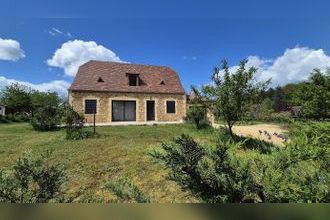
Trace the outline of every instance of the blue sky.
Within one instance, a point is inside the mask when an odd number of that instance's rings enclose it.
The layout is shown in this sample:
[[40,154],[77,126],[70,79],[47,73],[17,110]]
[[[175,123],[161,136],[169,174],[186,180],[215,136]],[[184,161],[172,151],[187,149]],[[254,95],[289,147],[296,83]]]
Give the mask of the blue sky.
[[177,71],[187,92],[191,84],[200,85],[209,82],[212,69],[222,58],[227,58],[234,71],[240,60],[247,58],[250,66],[259,67],[257,78],[261,80],[273,78],[273,86],[304,80],[313,68],[325,69],[330,66],[330,26],[329,1],[284,1],[280,0],[276,1],[186,1],[153,1],[149,0],[133,1],[61,1],[17,1],[10,1],[2,1],[0,11],[0,87],[18,81],[40,90],[54,90],[64,94],[68,85],[72,82],[77,65],[92,57],[105,60],[170,66]]

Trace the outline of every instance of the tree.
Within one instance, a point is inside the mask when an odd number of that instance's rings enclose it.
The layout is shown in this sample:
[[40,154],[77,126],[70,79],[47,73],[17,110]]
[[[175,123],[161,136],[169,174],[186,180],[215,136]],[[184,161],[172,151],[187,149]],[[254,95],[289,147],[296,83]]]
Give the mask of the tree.
[[[247,60],[241,61],[239,67],[235,73],[230,73],[228,65],[226,60],[223,60],[221,69],[217,67],[215,69],[212,77],[212,81],[211,85],[203,86],[202,90],[205,95],[205,97],[213,103],[215,108],[219,115],[223,117],[226,122],[230,134],[233,139],[233,135],[232,128],[235,123],[240,120],[247,111],[252,103],[256,103],[261,92],[265,90],[270,81],[264,82],[255,83],[253,79],[257,69],[251,66],[247,71],[246,66]],[[219,77],[222,72],[224,73],[223,78]]]
[[32,107],[34,111],[41,107],[50,106],[59,106],[61,102],[61,101],[57,93],[55,92],[42,92],[34,90],[33,90],[30,95],[31,97]]
[[63,185],[66,181],[66,176],[64,167],[60,165],[48,165],[44,158],[49,156],[49,154],[45,154],[40,157],[36,157],[29,152],[25,152],[22,157],[20,157],[12,168],[7,170],[0,170],[0,202],[23,203],[43,203],[51,201],[57,201],[61,202],[64,198],[63,189],[62,190]]
[[289,107],[287,101],[287,97],[282,87],[276,87],[274,91],[273,100],[273,108],[275,112],[278,112],[285,111],[289,110]]
[[32,103],[30,95],[31,93],[31,89],[25,86],[15,83],[17,84],[12,84],[6,87],[2,93],[1,102],[6,105],[8,109],[9,109],[14,113],[20,113],[25,112],[30,113],[32,109]]
[[2,93],[1,98],[1,102],[6,105],[7,108],[13,113],[32,113],[38,109],[42,107],[51,106],[60,106],[61,100],[56,92],[41,92],[30,88],[26,86],[22,85],[15,83],[17,84],[12,84],[6,87]]
[[301,116],[305,118],[316,119],[316,120],[325,119],[329,118],[330,114],[330,99],[329,101],[330,93],[330,70],[327,70],[326,73],[322,73],[319,69],[314,69],[310,76],[309,80],[303,83],[296,91],[293,96],[294,103],[302,107],[300,113]]

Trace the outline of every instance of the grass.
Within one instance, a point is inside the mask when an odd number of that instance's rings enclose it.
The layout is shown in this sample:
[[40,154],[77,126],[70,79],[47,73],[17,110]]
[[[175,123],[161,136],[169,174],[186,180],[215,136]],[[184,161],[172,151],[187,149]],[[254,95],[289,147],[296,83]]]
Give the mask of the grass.
[[13,123],[9,124],[0,124],[0,167],[5,167],[13,165],[17,159],[24,151],[31,150],[37,154],[49,150],[54,151],[51,155],[51,162],[63,164],[67,167],[67,172],[69,180],[66,186],[67,192],[73,202],[85,202],[112,201],[114,196],[103,188],[107,181],[115,181],[120,178],[127,178],[150,198],[152,202],[193,202],[197,199],[186,192],[183,192],[176,183],[167,179],[167,171],[160,165],[154,162],[148,155],[149,150],[160,147],[160,143],[167,141],[184,133],[188,134],[202,144],[207,144],[215,141],[216,137],[212,129],[200,131],[198,131],[191,125],[186,124],[176,125],[138,126],[98,127],[97,131],[101,136],[96,139],[89,139],[74,141],[69,141],[65,139],[65,129],[51,132],[42,132],[34,131],[30,125],[26,123]]

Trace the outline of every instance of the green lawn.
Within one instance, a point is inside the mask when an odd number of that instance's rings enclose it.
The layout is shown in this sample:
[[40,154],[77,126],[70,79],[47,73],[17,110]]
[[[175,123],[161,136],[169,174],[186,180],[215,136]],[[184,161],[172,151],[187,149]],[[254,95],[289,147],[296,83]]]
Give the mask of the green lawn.
[[162,142],[167,141],[184,133],[189,134],[201,143],[209,143],[214,141],[216,136],[213,130],[201,131],[197,131],[190,125],[185,124],[177,125],[137,126],[103,127],[98,127],[97,131],[101,136],[100,138],[75,141],[69,141],[65,139],[65,133],[64,129],[52,132],[40,132],[34,131],[30,125],[25,123],[15,123],[11,124],[0,124],[0,167],[11,166],[24,151],[30,150],[34,153],[38,154],[47,150],[53,150],[51,156],[51,160],[56,163],[64,164],[67,168],[69,180],[66,187],[69,195],[77,202],[96,201],[110,201],[114,197],[103,188],[104,184],[109,180],[116,180],[117,178],[126,177],[141,189],[153,202],[181,202],[196,201],[196,198],[181,190],[176,183],[167,179],[167,171],[160,165],[156,164],[148,154],[149,149],[159,147]]

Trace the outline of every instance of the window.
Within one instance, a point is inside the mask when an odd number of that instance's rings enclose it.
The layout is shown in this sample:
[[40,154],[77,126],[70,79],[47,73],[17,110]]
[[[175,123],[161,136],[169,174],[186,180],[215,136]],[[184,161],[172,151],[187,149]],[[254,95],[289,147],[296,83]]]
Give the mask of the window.
[[128,76],[129,80],[129,86],[139,86],[139,76],[134,74],[131,74]]
[[175,101],[167,101],[166,104],[166,112],[169,113],[175,113],[176,112],[175,105]]
[[97,113],[97,100],[85,100],[85,114],[94,114],[94,112]]

